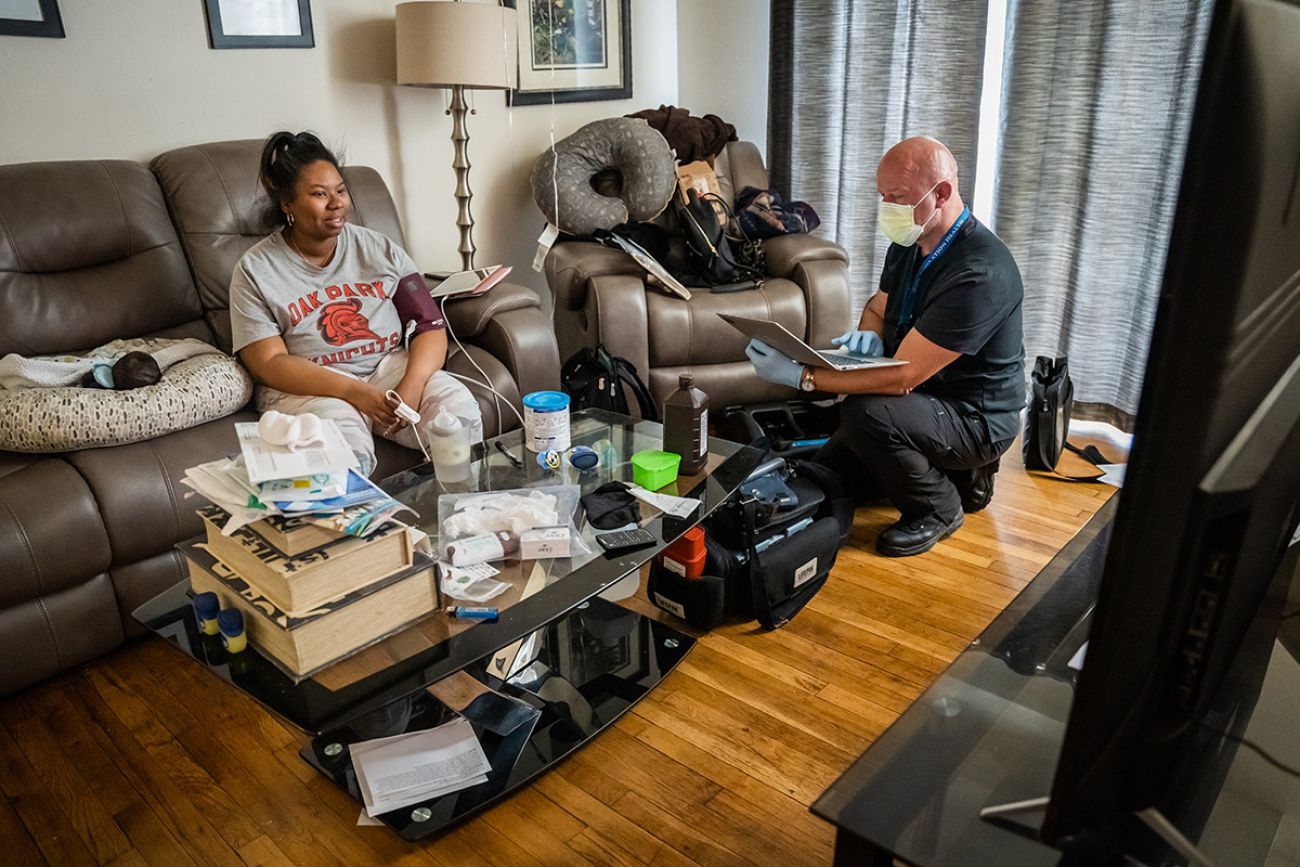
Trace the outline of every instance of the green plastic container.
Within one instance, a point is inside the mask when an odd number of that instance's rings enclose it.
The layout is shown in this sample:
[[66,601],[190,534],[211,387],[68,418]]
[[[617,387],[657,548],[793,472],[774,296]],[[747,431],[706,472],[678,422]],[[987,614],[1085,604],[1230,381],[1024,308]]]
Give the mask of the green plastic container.
[[635,484],[653,492],[675,481],[681,460],[680,455],[659,450],[643,450],[632,455],[633,475]]

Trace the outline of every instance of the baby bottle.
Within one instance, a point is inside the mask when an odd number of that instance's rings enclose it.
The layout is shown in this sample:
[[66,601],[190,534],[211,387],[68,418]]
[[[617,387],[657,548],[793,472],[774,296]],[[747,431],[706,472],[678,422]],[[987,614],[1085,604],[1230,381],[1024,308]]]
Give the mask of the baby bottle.
[[435,475],[442,482],[461,482],[469,477],[471,449],[468,430],[459,418],[444,407],[440,407],[427,429],[429,437],[429,455],[435,469]]

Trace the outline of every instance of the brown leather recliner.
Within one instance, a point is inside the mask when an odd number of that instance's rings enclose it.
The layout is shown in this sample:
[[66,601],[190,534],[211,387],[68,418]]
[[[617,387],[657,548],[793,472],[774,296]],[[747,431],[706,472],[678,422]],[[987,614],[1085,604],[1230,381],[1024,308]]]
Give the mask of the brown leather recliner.
[[[846,251],[836,243],[811,235],[787,235],[764,241],[767,279],[761,289],[716,294],[696,289],[689,303],[645,285],[645,273],[627,254],[592,242],[567,242],[555,245],[545,260],[547,280],[554,296],[555,326],[561,358],[567,359],[581,347],[602,344],[612,353],[634,364],[659,405],[677,386],[679,374],[690,372],[716,408],[793,397],[795,391],[758,380],[743,351],[749,340],[715,315],[722,313],[776,321],[817,348],[831,348],[831,339],[849,327],[851,313]],[[725,199],[731,202],[745,186],[768,188],[768,176],[756,147],[750,142],[733,142],[716,158],[714,168]]]
[[[40,355],[86,350],[114,339],[145,336],[194,337],[229,349],[225,288],[237,257],[261,235],[254,222],[256,142],[199,146],[163,155],[156,163],[158,178],[144,165],[127,161],[67,161],[0,166],[0,354]],[[179,481],[187,467],[227,455],[237,446],[230,424],[257,417],[248,411],[144,442],[54,455],[0,452],[0,696],[105,653],[143,630],[131,619],[131,611],[185,575],[173,544],[201,532],[195,501]],[[550,322],[528,290],[498,286],[485,299],[448,305],[447,314],[462,342],[508,396],[558,385],[558,357]],[[403,240],[391,199],[379,176],[367,168],[348,169],[360,221]],[[414,464],[419,454],[379,439],[380,473]],[[488,434],[494,430],[491,400],[478,391]],[[479,376],[458,352],[448,363],[451,370]],[[506,428],[518,426],[507,411]]]

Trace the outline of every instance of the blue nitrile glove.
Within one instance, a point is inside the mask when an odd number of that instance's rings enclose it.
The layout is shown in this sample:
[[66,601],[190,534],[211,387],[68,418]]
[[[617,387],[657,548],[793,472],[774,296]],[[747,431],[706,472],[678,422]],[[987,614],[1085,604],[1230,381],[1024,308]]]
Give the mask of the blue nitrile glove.
[[883,341],[878,333],[873,331],[859,330],[851,330],[832,340],[833,345],[845,347],[851,354],[867,357],[878,357],[883,355],[884,351]]
[[753,365],[758,376],[768,382],[798,389],[803,371],[803,365],[796,362],[777,350],[757,339],[752,339],[746,348],[746,354]]

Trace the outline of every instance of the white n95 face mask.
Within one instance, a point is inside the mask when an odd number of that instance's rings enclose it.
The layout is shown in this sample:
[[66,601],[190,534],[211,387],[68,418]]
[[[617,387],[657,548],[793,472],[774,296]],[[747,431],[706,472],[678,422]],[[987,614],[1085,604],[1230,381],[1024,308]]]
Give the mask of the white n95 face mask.
[[931,187],[915,204],[908,205],[881,200],[878,207],[878,225],[885,236],[892,242],[901,246],[910,247],[916,243],[928,223],[937,213],[937,207],[923,225],[917,225],[914,221],[914,210],[936,187],[947,179],[942,179]]

